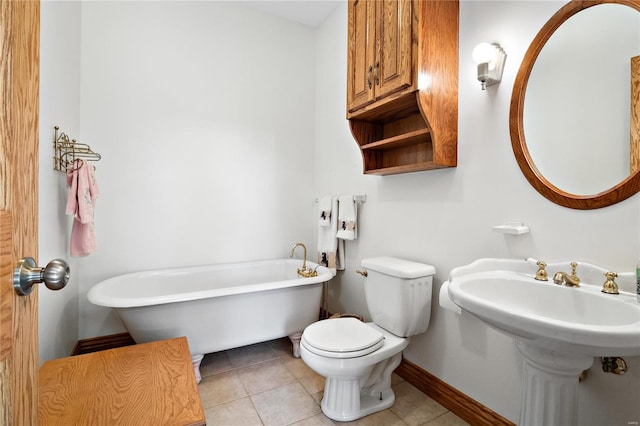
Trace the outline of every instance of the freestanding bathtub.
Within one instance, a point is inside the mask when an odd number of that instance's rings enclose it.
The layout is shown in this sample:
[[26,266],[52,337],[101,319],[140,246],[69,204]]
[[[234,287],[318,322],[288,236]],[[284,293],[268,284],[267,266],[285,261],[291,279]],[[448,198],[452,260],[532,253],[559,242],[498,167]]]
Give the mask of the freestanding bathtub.
[[323,283],[334,277],[328,268],[307,261],[307,268],[316,269],[318,276],[309,278],[299,277],[297,270],[302,264],[302,260],[290,259],[273,260],[178,268],[132,273],[111,278],[97,284],[90,289],[87,296],[90,302],[96,305],[113,308],[135,341],[141,343],[182,336],[187,337],[198,382],[200,381],[199,366],[204,354],[289,336],[294,344],[294,355],[299,354],[299,336],[305,327],[318,320],[319,312],[322,301]]

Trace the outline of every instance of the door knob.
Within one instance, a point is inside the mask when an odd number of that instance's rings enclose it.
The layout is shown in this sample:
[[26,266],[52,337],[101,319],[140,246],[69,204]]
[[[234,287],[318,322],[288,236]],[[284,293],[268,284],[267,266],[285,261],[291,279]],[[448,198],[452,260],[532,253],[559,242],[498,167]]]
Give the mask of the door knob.
[[55,259],[50,262],[43,268],[37,267],[35,260],[29,256],[20,260],[14,272],[13,279],[14,290],[21,296],[25,296],[31,293],[34,284],[40,283],[44,283],[46,287],[52,290],[59,290],[66,286],[69,280],[70,272],[70,268],[66,261],[62,259]]

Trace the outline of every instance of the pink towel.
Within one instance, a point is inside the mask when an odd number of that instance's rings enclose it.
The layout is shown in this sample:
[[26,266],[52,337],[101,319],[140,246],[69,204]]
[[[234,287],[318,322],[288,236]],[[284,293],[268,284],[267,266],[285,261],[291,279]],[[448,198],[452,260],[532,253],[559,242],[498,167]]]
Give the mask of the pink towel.
[[67,182],[69,187],[69,191],[66,208],[66,214],[74,215],[73,225],[71,234],[70,249],[71,256],[78,257],[86,256],[96,251],[96,241],[94,219],[94,214],[95,202],[99,194],[99,189],[95,177],[95,167],[88,165],[86,161],[79,159],[74,163],[75,170],[67,171]]

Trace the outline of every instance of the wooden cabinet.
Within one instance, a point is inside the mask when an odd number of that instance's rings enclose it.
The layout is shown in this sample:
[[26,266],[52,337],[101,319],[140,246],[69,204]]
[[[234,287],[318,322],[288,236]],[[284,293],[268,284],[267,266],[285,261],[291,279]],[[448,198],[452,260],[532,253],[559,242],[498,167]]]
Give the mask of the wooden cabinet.
[[348,69],[348,111],[352,112],[368,104],[400,90],[415,85],[412,76],[414,71],[412,33],[412,4],[410,0],[382,1],[371,1],[357,0],[352,2],[349,11],[350,36],[348,53],[350,65]]
[[368,1],[357,0],[349,3],[348,16],[348,37],[347,98],[347,107],[348,113],[372,102],[374,98],[373,81],[373,64],[375,60],[375,52],[373,32],[373,23],[375,3]]
[[365,173],[383,175],[457,166],[458,72],[458,25],[459,1],[365,0],[349,1],[348,21],[347,114],[353,136],[361,149]]

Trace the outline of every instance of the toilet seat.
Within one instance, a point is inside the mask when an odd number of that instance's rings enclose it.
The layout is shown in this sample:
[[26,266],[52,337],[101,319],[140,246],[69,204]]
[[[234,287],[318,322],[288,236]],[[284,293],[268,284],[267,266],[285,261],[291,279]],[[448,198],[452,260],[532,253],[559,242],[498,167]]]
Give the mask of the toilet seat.
[[330,358],[353,358],[365,356],[379,349],[384,343],[384,335],[372,327],[354,318],[336,318],[316,322],[307,327],[304,331],[301,341],[309,351],[318,355]]

